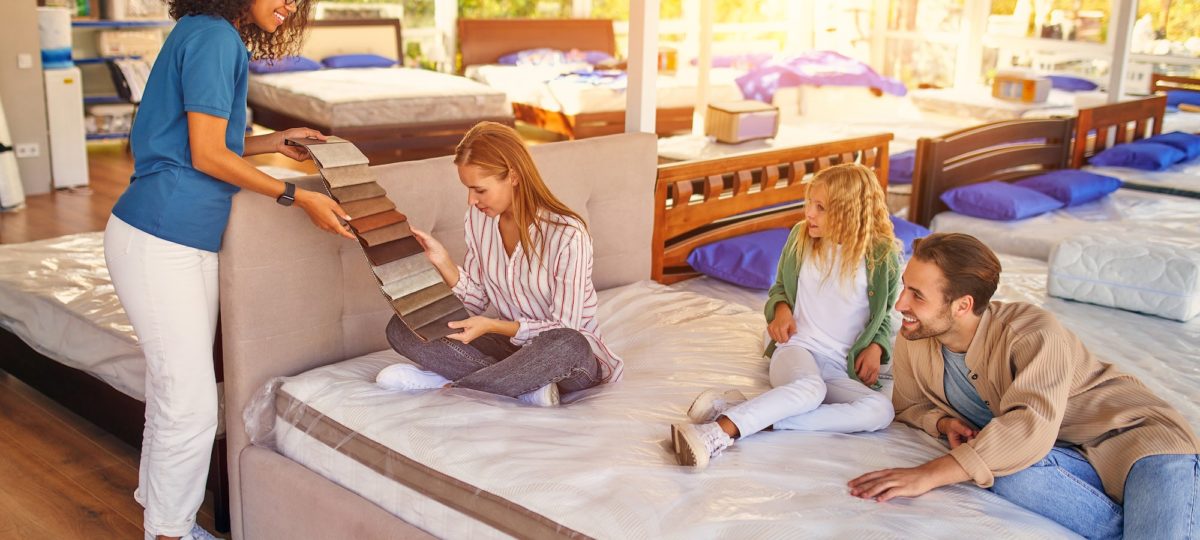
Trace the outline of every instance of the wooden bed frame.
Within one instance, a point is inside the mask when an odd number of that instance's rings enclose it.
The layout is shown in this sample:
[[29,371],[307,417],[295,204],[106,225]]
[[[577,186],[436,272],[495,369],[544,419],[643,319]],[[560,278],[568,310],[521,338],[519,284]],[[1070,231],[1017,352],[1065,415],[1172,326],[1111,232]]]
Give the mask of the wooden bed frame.
[[[303,126],[317,129],[326,134],[339,136],[353,142],[375,164],[422,159],[452,154],[456,146],[468,130],[480,121],[494,121],[513,126],[513,118],[509,116],[476,118],[449,122],[421,122],[359,127],[335,127],[319,124],[258,104],[250,104],[254,123],[277,130]],[[301,55],[317,60],[334,54],[369,53],[403,61],[400,21],[395,19],[371,20],[328,20],[312,21]]]
[[[471,65],[495,64],[501,56],[522,50],[545,47],[563,50],[579,49],[601,51],[615,56],[616,49],[613,21],[606,19],[577,19],[555,20],[525,19],[458,19],[458,37],[463,69]],[[532,104],[513,102],[513,113],[517,120],[557,134],[571,140],[624,132],[625,111],[617,111],[571,114],[547,110]],[[656,112],[656,131],[660,136],[689,131],[692,127],[693,107],[659,108]]]
[[1156,94],[1177,90],[1191,91],[1200,93],[1200,78],[1185,77],[1179,76],[1171,76],[1155,73],[1151,75],[1151,93]]
[[[145,420],[145,403],[123,393],[96,377],[83,371],[69,367],[38,352],[14,334],[0,328],[0,368],[74,413],[112,434],[122,441],[140,450]],[[207,488],[213,492],[215,526],[218,532],[228,532],[230,528],[228,472],[228,456],[225,437],[222,432],[214,443]],[[219,320],[214,348],[214,368],[218,383],[223,381],[223,364]]]
[[1075,119],[1062,119],[1005,121],[969,128],[934,138],[920,138],[917,144],[912,192],[908,220],[927,227],[936,214],[948,209],[939,197],[944,191],[960,186],[989,181],[1013,181],[1050,170],[1066,168],[1069,163],[1072,131]]
[[804,217],[802,203],[806,193],[807,179],[820,170],[839,164],[857,162],[872,168],[886,191],[891,134],[878,134],[811,145],[697,161],[660,165],[658,169],[654,204],[655,224],[652,242],[652,279],[667,285],[699,275],[686,262],[688,255],[697,247],[719,240],[773,228],[790,228]]
[[1070,166],[1074,168],[1082,167],[1090,157],[1107,148],[1110,143],[1110,128],[1114,131],[1111,138],[1113,145],[1138,140],[1161,133],[1167,98],[1164,94],[1141,99],[1079,110],[1074,132],[1074,139],[1070,159]]

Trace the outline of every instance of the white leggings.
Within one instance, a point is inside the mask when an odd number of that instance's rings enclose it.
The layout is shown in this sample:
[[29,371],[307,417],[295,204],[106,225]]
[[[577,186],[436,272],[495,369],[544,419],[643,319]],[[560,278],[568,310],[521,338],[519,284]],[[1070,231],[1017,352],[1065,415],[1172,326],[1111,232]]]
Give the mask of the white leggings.
[[137,335],[147,363],[145,423],[136,500],[145,508],[144,527],[148,539],[155,535],[182,536],[189,534],[204,496],[209,460],[217,426],[218,404],[212,354],[218,307],[217,254],[163,240],[133,227],[114,216],[109,219],[105,234],[105,258],[115,289]]
[[880,430],[888,426],[894,418],[894,410],[889,398],[849,377],[845,358],[817,356],[801,346],[784,344],[776,349],[770,361],[769,374],[772,389],[757,397],[730,409],[723,414],[737,426],[742,438],[772,426],[778,429],[848,433]]

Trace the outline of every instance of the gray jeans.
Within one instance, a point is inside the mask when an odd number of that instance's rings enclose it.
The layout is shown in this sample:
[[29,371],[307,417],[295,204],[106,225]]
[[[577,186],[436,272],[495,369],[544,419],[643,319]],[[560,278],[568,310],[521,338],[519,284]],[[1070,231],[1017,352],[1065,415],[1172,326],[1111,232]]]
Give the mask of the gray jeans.
[[386,336],[393,349],[422,367],[453,381],[453,386],[513,397],[527,393],[552,383],[557,383],[561,393],[568,393],[592,387],[600,383],[600,367],[586,338],[576,330],[563,328],[552,329],[538,335],[523,347],[514,346],[506,337],[496,334],[486,334],[467,344],[447,338],[424,342],[394,316],[386,328]]

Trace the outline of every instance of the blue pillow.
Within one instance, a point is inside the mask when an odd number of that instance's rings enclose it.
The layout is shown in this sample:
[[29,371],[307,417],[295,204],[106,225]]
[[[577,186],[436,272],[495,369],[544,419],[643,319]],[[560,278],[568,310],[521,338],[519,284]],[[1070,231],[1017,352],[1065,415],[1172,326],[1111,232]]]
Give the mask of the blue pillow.
[[321,69],[321,64],[311,59],[300,56],[289,56],[272,61],[263,59],[251,61],[249,65],[249,70],[255,74],[309,71],[317,70]]
[[1175,147],[1143,140],[1135,142],[1116,145],[1093,156],[1089,161],[1090,165],[1123,167],[1151,171],[1159,171],[1167,168],[1174,164],[1184,160],[1186,156],[1183,152]]
[[1065,206],[1062,202],[1029,188],[1014,185],[999,181],[991,181],[952,189],[942,193],[940,199],[954,211],[965,215],[987,219],[1006,221],[1017,220],[1035,216]]
[[911,184],[915,165],[915,150],[909,150],[889,156],[889,164],[888,181],[889,185],[894,184]]
[[1016,182],[1015,185],[1029,188],[1049,196],[1063,203],[1068,207],[1097,200],[1117,190],[1121,185],[1121,180],[1112,177],[1075,169],[1064,169],[1050,172]]
[[1047,77],[1051,82],[1052,88],[1070,92],[1091,91],[1100,88],[1097,84],[1087,79],[1072,76],[1060,75],[1048,75]]
[[1187,104],[1200,106],[1200,91],[1182,90],[1175,90],[1171,91],[1167,91],[1167,106],[1172,106],[1176,107],[1181,104]]
[[687,259],[688,264],[702,274],[743,286],[758,289],[768,289],[774,284],[777,267],[782,250],[790,233],[790,229],[780,228],[752,233],[714,242],[697,248],[690,253]]
[[515,52],[499,57],[497,63],[503,65],[558,65],[567,63],[566,54],[562,51],[549,48],[535,48]]
[[893,215],[890,218],[893,225],[895,236],[903,242],[904,252],[906,256],[912,254],[912,244],[915,239],[922,238],[931,234],[931,230]]
[[380,67],[390,67],[398,64],[395,60],[377,55],[371,54],[347,54],[345,55],[335,55],[324,58],[321,62],[324,66],[331,68],[357,68]]
[[1200,156],[1200,135],[1191,134],[1178,131],[1158,135],[1144,139],[1144,141],[1171,146],[1185,153],[1185,160],[1190,160]]

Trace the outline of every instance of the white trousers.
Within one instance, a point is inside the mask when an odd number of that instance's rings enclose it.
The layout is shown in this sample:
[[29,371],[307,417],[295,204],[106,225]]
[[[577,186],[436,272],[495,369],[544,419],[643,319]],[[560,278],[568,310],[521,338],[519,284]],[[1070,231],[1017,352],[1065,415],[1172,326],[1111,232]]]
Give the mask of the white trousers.
[[191,530],[203,498],[218,416],[217,390],[212,355],[218,308],[217,254],[163,240],[133,227],[114,216],[109,219],[105,234],[105,257],[114,288],[134,328],[146,360],[146,412],[136,500],[145,508],[144,527],[148,539],[155,535],[186,536]]
[[730,409],[723,414],[738,427],[741,437],[745,437],[771,426],[778,429],[848,433],[880,430],[888,426],[894,418],[894,410],[889,398],[871,389],[849,376],[845,358],[818,356],[800,346],[783,344],[776,349],[770,361],[769,374],[772,389],[757,397]]

